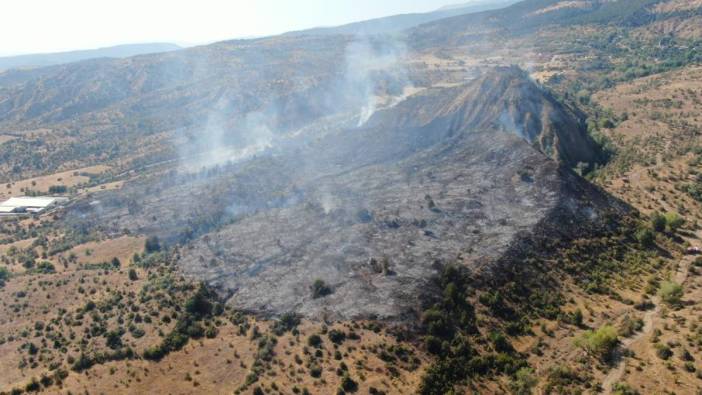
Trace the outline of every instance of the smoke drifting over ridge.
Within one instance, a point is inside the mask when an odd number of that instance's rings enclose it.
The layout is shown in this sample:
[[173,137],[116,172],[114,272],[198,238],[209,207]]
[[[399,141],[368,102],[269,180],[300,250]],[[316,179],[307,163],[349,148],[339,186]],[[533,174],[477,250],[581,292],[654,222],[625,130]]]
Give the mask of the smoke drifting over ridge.
[[226,101],[220,101],[209,114],[206,123],[196,136],[190,136],[188,144],[182,144],[179,148],[179,156],[180,168],[184,171],[197,171],[219,165],[236,162],[247,159],[272,147],[276,138],[276,134],[271,129],[266,120],[269,115],[257,111],[248,113],[238,122],[236,127],[230,126],[225,114],[227,105]]
[[356,41],[351,42],[346,49],[346,69],[345,82],[348,88],[345,94],[350,94],[360,98],[361,106],[358,122],[358,126],[362,126],[373,114],[379,105],[391,103],[404,94],[405,89],[412,86],[407,71],[402,62],[407,55],[407,47],[405,42],[395,36],[359,36]]
[[[384,35],[371,36],[359,35],[345,41],[344,60],[338,63],[334,79],[309,90],[314,97],[288,97],[285,92],[280,92],[278,100],[253,99],[254,105],[230,100],[227,92],[221,92],[216,102],[210,106],[206,120],[193,120],[192,123],[201,125],[186,132],[178,134],[174,142],[178,149],[178,159],[182,170],[195,171],[232,162],[237,162],[271,150],[280,149],[293,139],[320,133],[315,125],[326,118],[340,115],[354,119],[353,124],[360,128],[380,108],[393,105],[405,98],[407,93],[413,86],[404,63],[407,56],[407,45],[400,36]],[[291,130],[286,123],[292,112],[310,115],[301,121],[302,125]],[[193,79],[197,84],[196,76],[207,75],[209,66],[207,57],[197,63]],[[270,60],[261,55],[261,64],[269,64]]]

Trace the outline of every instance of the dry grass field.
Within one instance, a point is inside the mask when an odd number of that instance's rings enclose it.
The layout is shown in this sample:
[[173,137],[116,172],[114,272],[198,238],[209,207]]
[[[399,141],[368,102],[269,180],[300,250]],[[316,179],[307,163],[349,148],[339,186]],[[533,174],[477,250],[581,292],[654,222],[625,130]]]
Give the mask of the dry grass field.
[[79,169],[61,172],[49,175],[36,177],[7,183],[0,188],[0,199],[5,199],[14,196],[21,196],[26,194],[30,191],[46,194],[51,186],[59,186],[74,187],[87,182],[90,180],[90,175],[98,175],[111,169],[103,164]]

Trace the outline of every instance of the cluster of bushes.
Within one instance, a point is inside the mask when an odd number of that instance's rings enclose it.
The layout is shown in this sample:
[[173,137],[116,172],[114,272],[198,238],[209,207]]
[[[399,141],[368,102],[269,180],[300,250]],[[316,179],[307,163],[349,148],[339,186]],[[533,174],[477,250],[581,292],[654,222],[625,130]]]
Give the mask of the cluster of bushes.
[[643,320],[639,318],[635,319],[626,314],[619,327],[619,333],[624,337],[629,337],[639,331],[643,329],[644,325]]
[[625,383],[615,383],[612,387],[612,393],[615,395],[639,395],[639,392],[632,388],[632,387]]
[[[610,233],[602,236],[574,240],[566,247],[559,250],[557,258],[558,267],[570,275],[588,293],[608,293],[611,289],[609,285],[613,279],[620,278],[627,273],[634,273],[650,269],[655,261],[656,252],[637,243],[637,239],[642,236],[637,233],[642,227],[638,221],[632,218],[623,218]],[[649,240],[652,244],[653,236]]]
[[134,358],[136,356],[133,350],[129,347],[124,347],[111,352],[96,352],[92,354],[87,354],[82,351],[77,360],[76,358],[71,365],[71,369],[77,372],[81,372],[88,369],[97,364],[100,364],[111,361],[115,361]]
[[457,266],[449,265],[444,270],[439,280],[439,285],[443,291],[442,299],[424,312],[422,319],[423,328],[426,334],[425,341],[430,352],[437,355],[441,355],[447,350],[451,340],[458,334],[472,335],[477,333],[476,319],[474,309],[467,299],[467,282],[465,276]]
[[685,222],[681,216],[673,212],[662,214],[658,212],[653,212],[650,218],[650,222],[648,225],[642,224],[635,233],[636,240],[644,247],[649,248],[654,246],[655,244],[656,233],[666,233],[669,235],[675,235],[679,229]]
[[8,393],[12,395],[18,394],[17,395],[21,394],[25,392],[38,392],[42,390],[42,388],[47,389],[56,384],[60,385],[67,376],[68,378],[68,371],[61,369],[57,369],[50,375],[42,374],[40,378],[33,377],[23,388],[14,388]]
[[577,338],[575,342],[576,345],[584,349],[587,353],[604,361],[610,361],[619,343],[618,334],[616,328],[610,325],[604,325],[596,330],[590,330],[586,331]]
[[4,286],[6,281],[10,278],[10,273],[8,269],[4,267],[0,267],[0,287],[2,287]]
[[[494,373],[501,373],[513,375],[526,365],[526,361],[520,354],[516,353],[507,339],[502,333],[496,331],[491,334],[489,340],[493,351],[480,355],[471,344],[471,339],[479,335],[474,308],[468,301],[469,290],[468,275],[457,266],[449,265],[444,270],[439,279],[439,284],[443,292],[442,299],[424,312],[422,323],[425,334],[425,345],[428,351],[438,357],[437,361],[427,369],[420,384],[419,392],[424,395],[449,393],[458,384],[463,383],[472,377]],[[498,294],[491,294],[485,301],[499,311],[509,309]]]
[[702,180],[696,180],[695,182],[686,184],[681,187],[684,192],[697,201],[702,202]]
[[466,352],[463,356],[456,355],[455,357],[440,359],[429,367],[422,378],[419,389],[419,393],[425,395],[442,395],[451,392],[456,384],[464,383],[469,378],[484,375],[501,373],[513,376],[528,365],[525,359],[515,355],[504,353],[479,355],[466,344],[461,341],[455,344],[457,352]]
[[64,194],[67,192],[68,188],[64,185],[53,185],[49,187],[48,192],[53,195],[56,194]]
[[41,261],[36,264],[35,272],[40,273],[46,274],[53,273],[55,272],[55,268],[53,264],[51,262],[47,261]]
[[674,306],[679,306],[681,302],[684,291],[681,285],[671,281],[665,281],[661,283],[658,294],[662,301],[669,305]]
[[47,252],[49,256],[52,256],[67,251],[77,245],[86,243],[95,240],[96,236],[92,234],[86,229],[69,229],[63,236],[52,240],[48,244]]
[[168,252],[163,248],[159,239],[157,236],[150,236],[145,242],[143,254],[135,253],[132,258],[132,261],[135,266],[146,268],[150,268],[155,267],[164,262],[169,262],[169,257]]
[[261,336],[258,340],[256,357],[251,367],[251,371],[247,376],[244,384],[239,390],[243,390],[252,384],[258,381],[259,378],[263,373],[265,369],[265,364],[271,361],[275,355],[274,348],[277,343],[277,339],[273,336],[268,335],[266,336]]
[[531,395],[534,388],[538,382],[537,378],[535,376],[533,369],[527,367],[523,367],[518,370],[510,383],[510,388],[515,395]]
[[185,312],[181,314],[173,330],[164,338],[160,344],[147,348],[143,353],[143,358],[151,360],[159,360],[169,353],[183,348],[191,338],[197,339],[206,336],[211,338],[216,336],[216,329],[211,326],[205,329],[202,324],[203,320],[223,313],[223,306],[215,301],[217,296],[202,283],[197,290],[185,303]]
[[578,371],[566,366],[558,366],[551,369],[548,373],[546,379],[546,384],[543,392],[546,394],[554,394],[580,393],[580,391],[573,391],[571,387],[579,387],[588,382],[588,378],[581,375]]
[[271,329],[278,336],[282,336],[285,332],[290,331],[295,331],[300,322],[300,317],[296,314],[292,312],[288,312],[283,314],[273,325]]

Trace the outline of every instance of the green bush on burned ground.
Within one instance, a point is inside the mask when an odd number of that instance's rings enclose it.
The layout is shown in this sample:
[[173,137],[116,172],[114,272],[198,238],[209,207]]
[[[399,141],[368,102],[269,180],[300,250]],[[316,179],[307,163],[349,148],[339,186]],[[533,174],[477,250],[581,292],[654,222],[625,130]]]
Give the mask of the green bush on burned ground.
[[320,279],[316,279],[311,286],[312,297],[316,299],[322,297],[332,294],[332,290],[324,281]]

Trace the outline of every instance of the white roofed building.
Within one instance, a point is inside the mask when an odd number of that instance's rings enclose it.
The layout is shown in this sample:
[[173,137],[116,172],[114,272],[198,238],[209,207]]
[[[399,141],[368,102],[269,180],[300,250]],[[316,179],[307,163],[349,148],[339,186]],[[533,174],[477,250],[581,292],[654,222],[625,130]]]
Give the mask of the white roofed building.
[[64,197],[58,197],[42,196],[36,197],[24,196],[22,197],[13,197],[1,203],[0,204],[0,215],[4,215],[26,213],[37,214],[42,212],[49,208],[61,203],[66,202],[68,199]]

